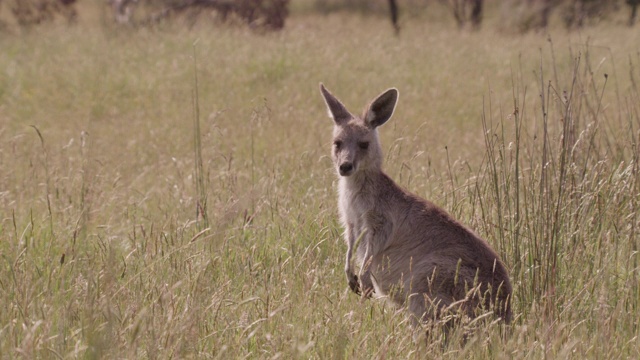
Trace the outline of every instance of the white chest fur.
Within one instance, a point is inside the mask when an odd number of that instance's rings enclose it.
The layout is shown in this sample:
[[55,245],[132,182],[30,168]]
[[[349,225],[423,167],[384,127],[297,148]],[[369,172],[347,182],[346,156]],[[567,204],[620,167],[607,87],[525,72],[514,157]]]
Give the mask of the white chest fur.
[[347,231],[353,231],[353,235],[357,240],[366,228],[366,214],[373,209],[374,199],[369,190],[364,186],[353,179],[343,178],[340,179],[338,188],[339,194],[339,209],[342,223]]

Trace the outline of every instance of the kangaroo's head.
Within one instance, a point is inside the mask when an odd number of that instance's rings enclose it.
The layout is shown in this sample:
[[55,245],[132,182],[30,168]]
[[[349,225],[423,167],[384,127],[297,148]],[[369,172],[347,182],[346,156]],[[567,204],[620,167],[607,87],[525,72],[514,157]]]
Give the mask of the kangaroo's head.
[[398,98],[398,91],[394,88],[389,89],[377,97],[365,108],[364,113],[361,117],[352,115],[340,101],[327,90],[321,83],[320,89],[326,103],[330,117],[334,120],[332,158],[337,171],[342,176],[347,177],[360,172],[380,171],[382,163],[382,152],[378,137],[377,127],[389,120],[393,114]]

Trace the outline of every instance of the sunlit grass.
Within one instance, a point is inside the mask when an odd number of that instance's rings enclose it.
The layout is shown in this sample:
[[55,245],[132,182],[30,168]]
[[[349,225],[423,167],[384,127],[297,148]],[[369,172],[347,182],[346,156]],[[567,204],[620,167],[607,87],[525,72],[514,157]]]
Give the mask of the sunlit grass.
[[[603,24],[580,33],[565,33],[510,35],[487,28],[473,34],[414,19],[407,21],[397,39],[384,19],[336,14],[328,16],[294,15],[283,32],[259,36],[245,29],[198,26],[190,31],[169,25],[153,30],[132,31],[101,26],[47,26],[4,38],[0,62],[0,301],[0,353],[3,357],[206,358],[425,358],[575,358],[638,358],[638,350],[638,148],[638,32]],[[400,89],[400,102],[394,118],[380,130],[389,174],[405,187],[436,202],[481,234],[504,256],[514,284],[514,322],[511,327],[482,321],[465,345],[457,341],[416,344],[403,313],[378,301],[361,301],[349,291],[342,271],[344,250],[335,209],[335,177],[328,155],[332,127],[317,88],[321,80],[354,110],[390,86]],[[206,185],[207,227],[197,218],[198,181]],[[199,108],[199,144],[194,143],[194,99]],[[196,172],[196,147],[202,154],[202,171]]]

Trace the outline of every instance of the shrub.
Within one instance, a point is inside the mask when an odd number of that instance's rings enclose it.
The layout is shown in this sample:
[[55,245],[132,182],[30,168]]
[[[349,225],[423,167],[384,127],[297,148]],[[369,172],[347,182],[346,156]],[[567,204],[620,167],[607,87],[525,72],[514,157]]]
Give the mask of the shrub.
[[60,16],[64,18],[70,23],[76,22],[77,14],[75,7],[76,0],[14,0],[11,5],[11,12],[15,18],[16,22],[22,27],[28,27],[42,23],[53,21],[56,17]]

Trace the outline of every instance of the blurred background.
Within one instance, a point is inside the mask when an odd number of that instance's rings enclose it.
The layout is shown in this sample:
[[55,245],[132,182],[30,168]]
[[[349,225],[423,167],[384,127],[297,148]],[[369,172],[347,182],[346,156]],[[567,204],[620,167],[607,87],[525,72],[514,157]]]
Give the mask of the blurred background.
[[156,26],[163,22],[180,21],[186,26],[194,26],[197,22],[212,23],[238,23],[260,31],[277,31],[284,28],[289,17],[304,13],[326,14],[331,12],[342,11],[387,18],[395,31],[399,33],[403,20],[399,17],[410,18],[436,19],[446,14],[460,28],[476,29],[482,26],[498,26],[505,30],[523,32],[561,25],[569,29],[579,28],[608,20],[635,26],[640,1],[635,0],[409,0],[196,0],[3,0],[0,4],[1,24],[5,30],[16,26],[23,29],[54,21],[64,21],[70,24],[96,21],[94,12],[100,7],[102,21],[110,20],[120,25],[133,27]]

